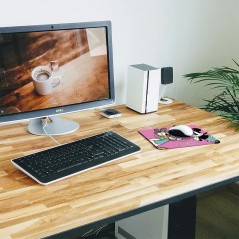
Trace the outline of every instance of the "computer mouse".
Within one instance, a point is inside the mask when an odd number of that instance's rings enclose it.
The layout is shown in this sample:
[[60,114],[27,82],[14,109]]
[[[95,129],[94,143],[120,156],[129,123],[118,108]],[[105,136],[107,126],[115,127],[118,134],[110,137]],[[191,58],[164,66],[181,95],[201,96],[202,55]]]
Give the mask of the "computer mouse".
[[189,137],[193,135],[193,131],[192,128],[186,125],[177,125],[172,127],[168,130],[169,134],[170,134],[174,136],[187,137]]

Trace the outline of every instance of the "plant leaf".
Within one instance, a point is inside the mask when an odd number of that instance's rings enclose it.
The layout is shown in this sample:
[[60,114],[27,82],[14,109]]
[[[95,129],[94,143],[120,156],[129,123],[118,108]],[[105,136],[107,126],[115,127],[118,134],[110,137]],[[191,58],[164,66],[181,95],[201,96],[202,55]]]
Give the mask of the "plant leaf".
[[[211,70],[204,72],[200,72],[185,74],[184,77],[189,79],[190,83],[196,83],[205,82],[205,86],[211,89],[221,89],[221,92],[217,95],[211,100],[203,100],[207,103],[202,108],[210,112],[214,112],[221,116],[224,119],[230,121],[230,127],[235,127],[235,130],[239,130],[239,71],[225,66],[219,68],[214,68]],[[239,64],[233,60],[235,64],[239,67]]]

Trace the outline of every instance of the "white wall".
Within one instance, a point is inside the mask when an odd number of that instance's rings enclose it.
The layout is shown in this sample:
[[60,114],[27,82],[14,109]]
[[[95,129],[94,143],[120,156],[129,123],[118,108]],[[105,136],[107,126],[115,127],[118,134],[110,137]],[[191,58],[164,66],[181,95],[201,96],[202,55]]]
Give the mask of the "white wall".
[[174,84],[167,88],[167,94],[172,97],[176,98],[195,105],[201,104],[200,98],[207,97],[205,91],[198,85],[194,84],[190,84],[181,76],[184,74],[198,71],[207,70],[211,67],[226,65],[235,67],[231,58],[239,61],[239,0],[137,0],[69,0],[65,1],[53,0],[43,0],[39,1],[25,0],[17,1],[10,0],[6,1],[1,1],[1,7],[0,26],[10,26],[75,22],[84,21],[111,20],[113,29],[114,68],[115,72],[117,104],[125,102],[127,67],[130,64],[144,63],[159,67],[168,66],[174,66]]

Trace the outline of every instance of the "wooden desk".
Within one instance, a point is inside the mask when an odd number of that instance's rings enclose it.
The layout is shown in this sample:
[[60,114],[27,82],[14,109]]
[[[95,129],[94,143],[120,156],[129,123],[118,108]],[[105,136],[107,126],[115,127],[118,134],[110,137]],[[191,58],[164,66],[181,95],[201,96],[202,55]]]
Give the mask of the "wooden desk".
[[[158,112],[144,115],[139,114],[123,106],[114,107],[122,112],[122,118],[108,119],[101,117],[98,110],[85,111],[66,116],[77,121],[81,124],[80,130],[73,134],[56,137],[60,142],[64,143],[111,129],[122,135],[140,146],[143,150],[137,154],[86,172],[47,186],[42,186],[36,183],[12,165],[9,160],[55,144],[48,136],[37,136],[31,135],[26,131],[27,123],[0,126],[0,239],[33,239],[45,237],[75,228],[89,228],[95,225],[102,225],[141,212],[164,205],[231,182],[239,180],[239,134],[230,128],[226,128],[228,124],[221,121],[219,117],[191,106],[176,101],[172,105],[160,105]],[[176,124],[197,124],[221,140],[221,144],[166,150],[158,150],[140,135],[137,131],[145,128],[170,126]]]

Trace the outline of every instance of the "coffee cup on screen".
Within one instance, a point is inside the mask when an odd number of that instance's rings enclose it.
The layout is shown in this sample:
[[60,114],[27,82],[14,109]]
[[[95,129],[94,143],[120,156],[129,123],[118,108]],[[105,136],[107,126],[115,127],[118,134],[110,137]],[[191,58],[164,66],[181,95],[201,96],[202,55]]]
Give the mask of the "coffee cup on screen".
[[53,76],[51,68],[48,66],[39,66],[35,68],[34,68],[32,72],[32,76],[34,87],[36,91],[39,95],[46,95],[51,93],[53,89],[54,88],[58,86],[61,82],[61,76]]

